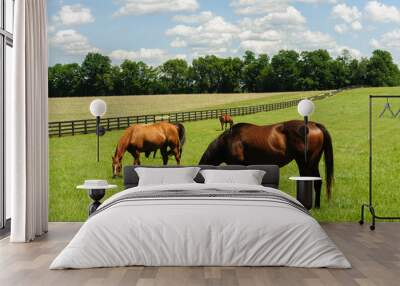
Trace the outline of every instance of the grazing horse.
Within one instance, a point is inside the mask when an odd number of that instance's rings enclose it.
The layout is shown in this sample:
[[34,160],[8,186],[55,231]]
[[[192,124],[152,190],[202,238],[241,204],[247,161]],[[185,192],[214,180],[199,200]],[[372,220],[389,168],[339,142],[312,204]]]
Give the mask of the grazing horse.
[[[175,123],[177,124],[174,124],[178,130],[180,142],[180,148],[179,153],[180,151],[180,157],[182,157],[182,150],[186,140],[186,133],[184,125],[180,123]],[[146,153],[145,151],[145,157],[148,158],[150,157],[151,151],[147,151]],[[154,151],[153,152],[153,160],[156,156],[157,150],[156,150]],[[168,153],[169,156],[173,155],[173,154],[172,150],[169,150]]]
[[226,114],[222,114],[224,115],[219,116],[219,120],[221,125],[221,130],[227,129],[228,124],[228,122],[231,129],[233,124],[233,122],[234,124],[232,116]]
[[168,164],[168,152],[167,148],[169,147],[171,152],[174,154],[177,164],[180,165],[180,154],[181,146],[179,138],[179,133],[177,128],[175,125],[165,122],[158,122],[160,123],[148,124],[136,124],[127,128],[121,137],[116,148],[114,156],[112,158],[113,177],[121,176],[122,164],[122,160],[125,153],[127,150],[134,158],[133,165],[140,165],[140,152],[151,152],[160,148],[164,165]]
[[[329,200],[331,193],[331,185],[333,181],[334,166],[332,142],[330,134],[324,126],[313,122],[309,122],[307,130],[308,150],[306,159],[304,153],[305,145],[304,138],[305,130],[303,121],[294,120],[271,125],[260,126],[244,123],[235,124],[231,129],[224,132],[210,144],[200,160],[199,165],[220,165],[221,163],[232,164],[250,165],[255,164],[273,164],[283,167],[293,160],[296,161],[301,176],[312,176],[321,177],[318,166],[323,152],[325,161],[326,183],[326,189]],[[320,197],[322,181],[314,181],[314,188],[316,193],[315,204],[316,209],[320,207]]]

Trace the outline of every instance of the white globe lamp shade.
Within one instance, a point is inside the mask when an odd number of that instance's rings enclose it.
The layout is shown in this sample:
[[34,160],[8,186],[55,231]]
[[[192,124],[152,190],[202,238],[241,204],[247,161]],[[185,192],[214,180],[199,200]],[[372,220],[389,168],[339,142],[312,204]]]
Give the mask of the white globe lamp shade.
[[90,105],[90,111],[92,115],[96,117],[101,116],[102,116],[106,113],[107,107],[106,102],[100,99],[96,99],[92,101]]
[[309,116],[314,112],[315,106],[313,102],[312,101],[308,99],[303,99],[305,100],[301,100],[298,105],[298,112],[300,115],[304,117]]

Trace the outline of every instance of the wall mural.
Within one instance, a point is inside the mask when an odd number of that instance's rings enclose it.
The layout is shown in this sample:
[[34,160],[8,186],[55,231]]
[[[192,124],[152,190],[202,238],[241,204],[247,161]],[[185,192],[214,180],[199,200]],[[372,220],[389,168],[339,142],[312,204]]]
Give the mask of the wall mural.
[[[163,165],[276,164],[280,167],[280,189],[296,198],[296,189],[307,184],[298,181],[297,176],[322,177],[310,183],[316,188],[310,212],[318,221],[358,221],[361,202],[368,198],[368,95],[400,95],[399,53],[386,40],[390,27],[376,24],[382,37],[378,39],[372,31],[354,29],[364,18],[357,17],[349,23],[340,16],[334,3],[320,3],[315,5],[294,3],[288,11],[286,1],[282,10],[274,11],[254,6],[263,1],[245,4],[234,0],[235,5],[202,3],[196,6],[165,9],[131,11],[119,1],[105,1],[104,6],[95,10],[87,3],[78,4],[71,1],[51,1],[48,5],[50,58],[49,63],[50,208],[49,217],[50,221],[83,221],[87,219],[87,207],[92,201],[84,190],[76,190],[77,186],[88,180],[106,180],[112,188],[101,194],[93,192],[92,196],[100,200],[123,190],[123,167],[135,164],[157,166]],[[396,195],[399,153],[397,149],[399,100],[394,99],[373,102],[372,113],[376,119],[374,148],[379,151],[374,168],[380,179],[373,183],[386,195],[377,207],[384,216],[395,212],[400,200]],[[312,9],[319,9],[321,15],[333,21],[331,31],[324,33],[305,17]],[[313,114],[296,109],[303,99],[309,99],[315,108]],[[89,109],[95,99],[102,99],[106,107],[99,113]],[[359,39],[346,42],[338,34],[357,33]],[[297,17],[288,17],[290,11],[296,11]],[[358,10],[368,12],[368,8],[359,6]],[[276,23],[277,16],[285,25]]]

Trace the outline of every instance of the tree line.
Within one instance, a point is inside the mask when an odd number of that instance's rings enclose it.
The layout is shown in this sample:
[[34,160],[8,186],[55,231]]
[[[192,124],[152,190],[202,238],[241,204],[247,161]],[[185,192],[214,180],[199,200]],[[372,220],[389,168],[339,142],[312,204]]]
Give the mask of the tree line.
[[398,67],[393,61],[392,55],[388,51],[380,50],[373,51],[371,57],[358,59],[352,57],[346,49],[340,56],[333,58],[327,50],[306,51],[299,53],[293,50],[281,50],[271,58],[266,54],[257,55],[247,50],[242,58],[236,57],[221,58],[214,55],[209,55],[193,59],[191,66],[184,59],[171,59],[156,67],[151,66],[141,61],[124,60],[120,65],[112,65],[110,58],[99,53],[88,53],[81,64],[59,64],[49,67],[49,97],[56,97],[127,95],[172,94],[185,93],[220,93],[316,90],[336,89],[351,86],[395,86],[400,85],[400,72]]

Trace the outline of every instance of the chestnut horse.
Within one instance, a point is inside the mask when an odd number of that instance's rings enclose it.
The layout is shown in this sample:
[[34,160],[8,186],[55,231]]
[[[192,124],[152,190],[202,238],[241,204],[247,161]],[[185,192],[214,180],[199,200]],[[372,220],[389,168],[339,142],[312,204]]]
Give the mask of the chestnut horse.
[[[177,124],[174,124],[178,130],[180,142],[180,157],[182,157],[182,150],[186,140],[185,128],[184,128],[183,124],[179,123],[175,123]],[[145,157],[148,159],[152,151],[148,151],[146,152],[145,153]],[[154,150],[153,153],[153,160],[156,156],[157,150]],[[169,156],[174,154],[173,153],[171,149],[168,153]]]
[[140,152],[152,152],[160,148],[164,165],[168,164],[168,147],[174,156],[178,165],[180,164],[180,154],[181,146],[178,129],[176,125],[166,122],[158,122],[160,123],[148,124],[136,124],[127,128],[121,137],[115,151],[112,161],[113,177],[121,176],[122,164],[122,160],[125,153],[127,150],[134,158],[133,165],[140,165]]
[[227,129],[227,126],[229,122],[230,129],[231,128],[234,122],[233,121],[233,120],[232,116],[226,114],[222,114],[224,115],[219,116],[219,120],[221,125],[221,130]]
[[[326,183],[326,189],[329,200],[331,193],[331,185],[333,180],[334,166],[332,142],[330,134],[323,125],[309,121],[307,130],[308,148],[307,156],[305,159],[304,148],[305,150],[304,135],[305,130],[303,121],[294,120],[271,125],[260,126],[244,123],[235,124],[231,129],[224,132],[210,144],[200,160],[199,165],[220,165],[221,163],[246,165],[261,164],[273,164],[282,167],[295,159],[301,176],[313,176],[320,177],[319,167],[319,162],[323,152],[325,161]],[[315,207],[320,208],[320,197],[322,181],[314,181],[314,187],[316,195],[315,202]]]

